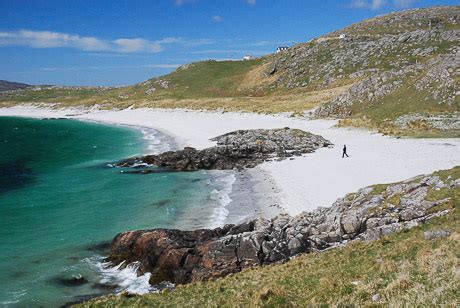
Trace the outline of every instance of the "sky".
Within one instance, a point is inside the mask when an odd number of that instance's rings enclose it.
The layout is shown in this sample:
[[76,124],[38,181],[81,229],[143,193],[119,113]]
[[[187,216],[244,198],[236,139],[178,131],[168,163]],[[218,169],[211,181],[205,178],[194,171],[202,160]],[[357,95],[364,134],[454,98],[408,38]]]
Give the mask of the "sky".
[[248,54],[256,57],[274,52],[277,46],[291,45],[304,42],[310,39],[377,15],[410,8],[438,5],[459,5],[459,0],[152,0],[0,0],[0,79],[36,84],[75,85],[99,85],[114,86],[134,84],[156,76],[167,74],[183,64],[208,59],[223,60],[230,59],[237,60]]

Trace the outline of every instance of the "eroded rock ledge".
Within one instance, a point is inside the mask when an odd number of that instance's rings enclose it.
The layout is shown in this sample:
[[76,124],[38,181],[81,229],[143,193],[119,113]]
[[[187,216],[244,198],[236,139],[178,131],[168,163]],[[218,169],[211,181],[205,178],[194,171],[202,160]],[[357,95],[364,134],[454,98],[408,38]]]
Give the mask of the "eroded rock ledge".
[[186,231],[163,229],[125,232],[117,235],[113,241],[109,260],[115,263],[140,261],[139,273],[152,272],[150,283],[155,284],[165,280],[176,283],[185,283],[209,279],[240,271],[244,268],[284,261],[297,254],[323,250],[347,243],[352,240],[370,240],[414,226],[433,217],[444,215],[453,209],[453,199],[437,197],[442,195],[435,192],[447,189],[457,189],[460,185],[460,179],[448,178],[444,180],[436,175],[418,177],[401,183],[363,188],[338,200],[329,208],[321,208],[309,213],[303,213],[295,217],[281,215],[271,220],[260,219],[251,221],[238,225],[231,225],[211,230]]
[[200,150],[194,148],[188,147],[183,150],[166,152],[158,155],[149,155],[141,157],[135,157],[120,162],[115,166],[122,167],[131,167],[144,164],[154,165],[167,170],[190,171],[205,169],[235,169],[251,168],[265,161],[273,159],[281,159],[313,152],[319,148],[331,146],[332,143],[320,136],[316,135],[297,129],[283,128],[285,129],[267,129],[239,130],[210,139],[217,142],[216,146]]

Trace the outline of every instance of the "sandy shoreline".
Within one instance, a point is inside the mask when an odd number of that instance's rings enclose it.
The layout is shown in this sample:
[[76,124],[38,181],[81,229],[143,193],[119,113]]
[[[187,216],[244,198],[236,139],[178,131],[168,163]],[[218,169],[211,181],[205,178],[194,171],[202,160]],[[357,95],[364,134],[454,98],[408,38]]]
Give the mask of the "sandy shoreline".
[[[179,147],[190,146],[203,149],[213,144],[209,139],[218,135],[239,129],[289,127],[302,129],[320,135],[334,143],[335,147],[331,149],[323,148],[314,153],[292,160],[264,163],[251,171],[255,178],[255,187],[259,186],[259,194],[268,196],[267,203],[271,203],[270,198],[279,203],[283,210],[293,215],[322,206],[329,206],[337,199],[362,187],[374,184],[400,181],[417,175],[460,165],[460,139],[399,139],[355,129],[334,129],[335,121],[327,120],[302,120],[281,116],[263,115],[244,113],[227,113],[172,110],[139,109],[115,111],[72,109],[62,110],[41,109],[29,107],[0,108],[0,116],[53,117],[64,117],[108,123],[147,127],[156,129],[174,138]],[[347,144],[350,158],[341,159],[341,146]],[[271,193],[272,186],[278,192]]]
[[233,201],[228,205],[229,213],[228,220],[231,224],[256,217],[260,217],[271,218],[284,211],[281,205],[280,190],[277,186],[275,180],[267,171],[260,168],[245,170],[240,172],[236,171],[236,180],[233,186],[233,190],[230,196]]

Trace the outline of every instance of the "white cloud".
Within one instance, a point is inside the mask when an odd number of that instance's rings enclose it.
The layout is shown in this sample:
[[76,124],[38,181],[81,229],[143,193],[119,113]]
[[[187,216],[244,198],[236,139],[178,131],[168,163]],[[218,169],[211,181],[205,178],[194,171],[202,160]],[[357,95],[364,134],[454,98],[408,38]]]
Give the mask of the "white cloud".
[[362,8],[374,10],[382,8],[383,6],[387,4],[387,1],[385,0],[352,0],[351,4],[350,2],[350,7],[355,8]]
[[169,38],[164,38],[160,40],[155,41],[155,43],[157,43],[161,45],[170,44],[180,44],[189,47],[214,44],[215,42],[214,40],[205,38],[195,39],[190,39],[179,37],[167,37]]
[[224,49],[212,49],[208,50],[190,51],[181,52],[187,54],[248,54],[246,53],[252,54],[256,54],[256,55],[272,53],[273,51],[250,50]]
[[371,5],[371,9],[378,9],[382,7],[387,4],[387,1],[385,0],[372,0]]
[[211,39],[208,39],[205,38],[201,39],[181,39],[179,43],[183,44],[184,46],[191,47],[206,45],[210,45],[215,43],[215,41]]
[[406,8],[410,7],[415,3],[419,1],[417,0],[394,0],[394,6],[395,6],[399,8]]
[[390,2],[386,0],[352,0],[350,4],[349,2],[349,7],[354,8],[359,8],[375,10],[379,9],[385,6],[390,4],[395,7],[398,8],[406,8],[410,7],[415,3],[419,1],[420,0],[393,0]]
[[174,2],[175,6],[181,6],[187,3],[192,3],[196,1],[197,0],[175,0]]
[[152,42],[141,38],[129,39],[123,38],[121,39],[117,39],[113,41],[113,42],[116,47],[115,49],[120,52],[125,53],[141,52],[154,53],[160,52],[163,50],[162,45],[156,42]]
[[277,46],[288,45],[292,45],[297,43],[294,41],[274,41],[266,40],[262,40],[260,41],[254,42],[250,42],[234,44],[231,44],[228,46],[233,47],[257,47],[272,46],[279,45]]
[[218,23],[223,22],[224,20],[224,18],[223,17],[218,15],[214,15],[213,17],[212,15],[212,21]]
[[22,46],[34,48],[72,48],[86,51],[122,53],[157,53],[163,50],[163,45],[170,44],[179,44],[190,47],[196,46],[213,44],[215,42],[210,39],[190,39],[170,37],[155,41],[148,40],[143,38],[120,38],[113,40],[106,40],[94,37],[87,37],[65,33],[45,31],[19,30],[21,31],[4,32],[0,32],[0,47],[11,46]]
[[161,63],[157,64],[134,65],[111,66],[86,66],[80,67],[82,66],[74,67],[45,67],[38,70],[45,71],[71,71],[92,70],[100,70],[123,69],[134,69],[145,68],[150,69],[148,68],[155,69],[175,69],[183,64],[166,64]]
[[[185,5],[185,4],[198,2],[198,0],[174,0],[174,5],[178,7]],[[256,5],[256,1],[258,0],[244,0],[242,1],[250,5]]]
[[181,38],[167,37],[169,38],[164,38],[160,40],[156,41],[157,43],[162,44],[166,44],[179,43],[181,40]]
[[229,53],[242,53],[245,51],[238,50],[220,49],[208,49],[208,50],[190,51],[185,51],[181,53],[192,54],[215,54],[224,53],[222,54]]
[[78,35],[72,35],[64,33],[45,31],[39,31],[22,30],[14,32],[0,32],[0,46],[16,45],[17,46],[27,46],[37,48],[65,47],[74,48],[90,51],[106,50],[110,48],[110,44],[94,37],[82,37]]

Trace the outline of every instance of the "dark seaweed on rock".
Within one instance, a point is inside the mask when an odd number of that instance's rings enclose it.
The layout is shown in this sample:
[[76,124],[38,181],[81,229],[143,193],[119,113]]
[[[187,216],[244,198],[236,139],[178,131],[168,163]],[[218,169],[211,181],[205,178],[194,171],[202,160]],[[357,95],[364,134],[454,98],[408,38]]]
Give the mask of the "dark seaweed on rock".
[[89,282],[85,277],[78,275],[80,276],[69,277],[71,278],[59,277],[53,278],[51,281],[55,284],[68,287],[75,287],[83,285],[88,283]]
[[108,241],[104,242],[100,242],[96,244],[92,244],[86,247],[86,250],[89,251],[105,252],[109,250],[110,248],[110,242]]
[[161,208],[166,205],[170,204],[173,201],[169,199],[162,199],[164,200],[160,200],[152,203],[151,205],[157,208]]

